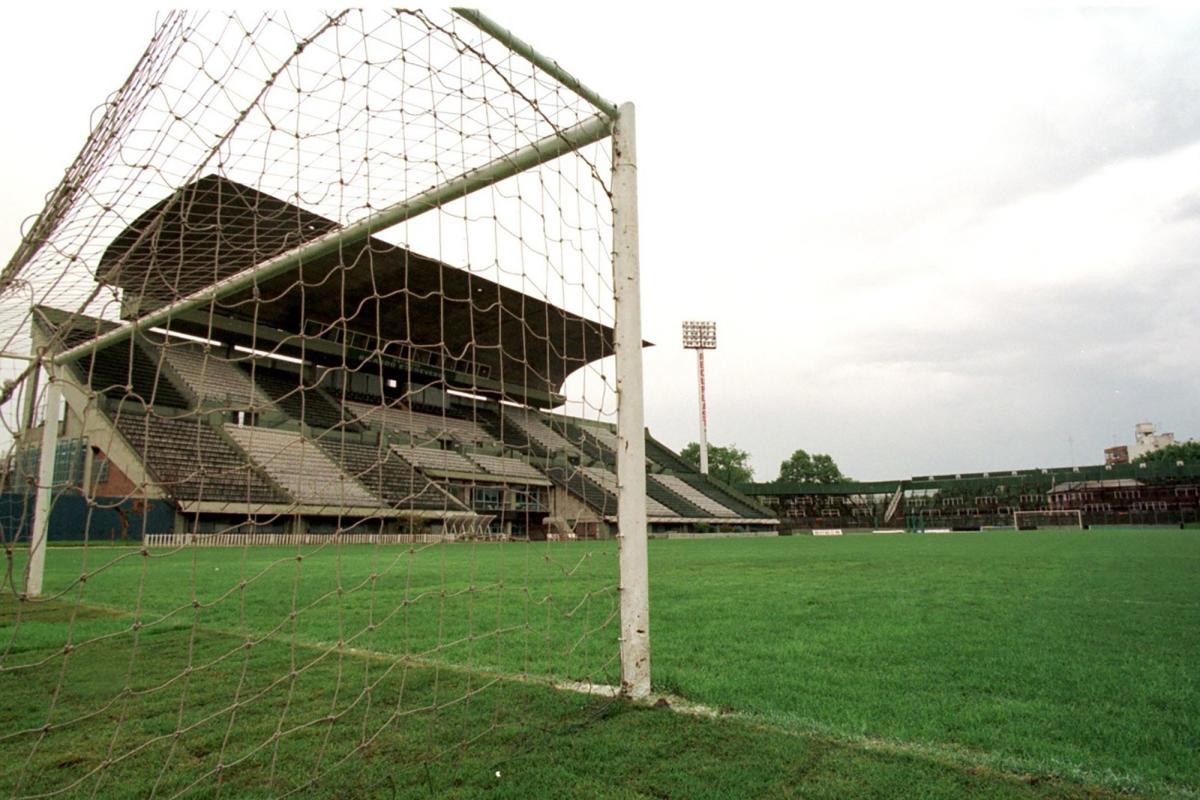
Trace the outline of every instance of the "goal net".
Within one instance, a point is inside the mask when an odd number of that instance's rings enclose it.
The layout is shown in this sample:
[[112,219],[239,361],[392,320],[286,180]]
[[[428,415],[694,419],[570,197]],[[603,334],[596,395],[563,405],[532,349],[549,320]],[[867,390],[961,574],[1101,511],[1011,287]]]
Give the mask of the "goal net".
[[10,447],[0,481],[0,528],[7,557],[1,600],[0,686],[8,710],[0,741],[0,791],[10,797],[221,794],[436,793],[452,776],[486,787],[495,764],[561,734],[618,686],[635,695],[646,693],[645,508],[631,107],[618,108],[478,14],[372,10],[331,13],[169,13],[0,275],[0,349],[7,355],[0,418]]
[[1013,511],[1013,527],[1017,530],[1032,530],[1052,527],[1081,529],[1085,527],[1083,523],[1082,511],[1078,509],[1064,509],[1060,510],[1022,511]]

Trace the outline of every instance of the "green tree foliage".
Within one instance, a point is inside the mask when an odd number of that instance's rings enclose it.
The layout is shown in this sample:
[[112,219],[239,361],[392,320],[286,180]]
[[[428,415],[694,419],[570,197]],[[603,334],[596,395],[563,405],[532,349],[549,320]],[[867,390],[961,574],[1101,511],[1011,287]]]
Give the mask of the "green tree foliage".
[[814,474],[814,481],[820,483],[832,483],[847,479],[829,454],[813,454],[812,459]]
[[[749,464],[749,454],[733,445],[726,447],[709,444],[708,449],[709,475],[728,484],[738,484],[753,481],[753,471]],[[697,469],[700,467],[700,457],[699,444],[691,441],[680,453],[681,457]]]
[[1155,465],[1161,464],[1174,465],[1176,461],[1195,462],[1200,461],[1200,441],[1189,441],[1170,445],[1161,449],[1147,453],[1135,459],[1133,463],[1145,463]]
[[829,454],[808,454],[804,449],[797,449],[788,459],[782,462],[778,482],[785,483],[830,483],[847,480]]

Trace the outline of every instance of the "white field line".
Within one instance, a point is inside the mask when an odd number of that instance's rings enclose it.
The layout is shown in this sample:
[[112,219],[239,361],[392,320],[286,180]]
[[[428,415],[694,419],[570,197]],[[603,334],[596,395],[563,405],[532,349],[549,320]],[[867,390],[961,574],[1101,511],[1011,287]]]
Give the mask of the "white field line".
[[[1057,759],[1037,761],[970,749],[946,743],[898,741],[849,733],[807,718],[795,717],[785,713],[759,714],[735,710],[725,711],[667,694],[651,694],[635,703],[642,706],[665,707],[684,715],[740,722],[765,731],[788,736],[814,736],[883,754],[913,756],[946,766],[969,769],[983,767],[1017,782],[1032,776],[1058,779],[1080,784],[1126,791],[1146,792],[1176,800],[1200,800],[1200,789],[1147,779],[1135,773],[1121,773],[1110,770],[1098,771],[1075,763]],[[418,667],[443,669],[451,672],[488,675],[501,680],[545,686],[549,688],[608,698],[615,702],[621,700],[619,688],[608,684],[559,680],[527,674],[516,674],[480,667],[469,668],[451,663],[377,650],[342,646],[340,653],[392,663],[399,662]],[[306,649],[331,652],[339,649],[334,642],[290,642],[286,643]],[[202,626],[208,632],[243,640],[246,633]],[[76,606],[130,615],[126,610],[77,603]]]

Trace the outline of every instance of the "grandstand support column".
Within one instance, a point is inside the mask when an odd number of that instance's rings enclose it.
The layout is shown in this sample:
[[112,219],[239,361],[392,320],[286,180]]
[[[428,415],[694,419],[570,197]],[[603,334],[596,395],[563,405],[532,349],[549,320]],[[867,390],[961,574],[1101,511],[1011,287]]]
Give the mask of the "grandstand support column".
[[[33,423],[36,413],[36,400],[41,370],[35,367],[29,374],[26,380],[24,406],[20,429],[21,438],[23,439],[33,427]],[[40,357],[36,347],[31,357],[35,359]]]
[[36,494],[25,585],[25,596],[31,598],[39,597],[42,593],[44,566],[50,514],[52,509],[54,472],[61,396],[61,388],[51,371],[47,381],[45,407]]
[[621,683],[622,694],[635,700],[650,694],[650,663],[644,411],[637,196],[637,177],[634,104],[621,104],[613,132],[613,257],[615,313],[614,340],[618,408],[617,457]]

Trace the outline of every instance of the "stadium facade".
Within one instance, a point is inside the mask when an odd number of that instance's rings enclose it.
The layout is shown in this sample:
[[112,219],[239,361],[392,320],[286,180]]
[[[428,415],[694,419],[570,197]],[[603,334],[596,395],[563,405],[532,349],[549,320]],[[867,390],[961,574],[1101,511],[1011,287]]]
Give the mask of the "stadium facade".
[[1180,462],[1169,464],[1154,463],[1120,464],[921,476],[892,481],[787,484],[778,482],[742,484],[739,489],[770,509],[779,518],[782,531],[798,531],[825,528],[868,529],[889,528],[919,530],[934,528],[977,530],[983,527],[1012,527],[1015,512],[1031,512],[1079,510],[1085,525],[1175,525],[1200,523],[1200,463]]
[[[616,433],[612,423],[561,414],[564,381],[576,370],[613,354],[612,328],[448,264],[372,237],[215,301],[206,309],[173,316],[167,329],[150,329],[113,342],[61,368],[56,378],[66,405],[58,433],[51,539],[125,539],[175,543],[216,535],[416,537],[606,537],[617,531]],[[337,228],[336,222],[224,178],[209,175],[166,197],[135,219],[107,248],[98,271],[100,288],[119,298],[121,316],[128,321],[218,283]],[[773,531],[778,523],[769,510],[732,488],[705,477],[646,432],[647,514],[650,531]],[[41,439],[31,409],[7,470],[0,511],[10,537],[29,527]],[[120,327],[119,322],[38,305],[32,315],[33,348],[56,354],[93,341]]]

